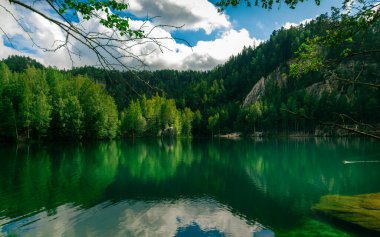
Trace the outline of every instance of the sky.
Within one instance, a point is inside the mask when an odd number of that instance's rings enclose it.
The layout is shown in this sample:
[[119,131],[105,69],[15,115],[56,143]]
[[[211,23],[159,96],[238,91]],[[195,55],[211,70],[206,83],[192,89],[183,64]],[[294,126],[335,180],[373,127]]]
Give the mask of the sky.
[[[232,55],[236,55],[245,47],[258,45],[269,38],[272,32],[283,27],[287,28],[307,22],[321,14],[329,12],[332,6],[340,7],[342,0],[321,0],[321,6],[316,6],[313,0],[300,3],[295,9],[291,9],[284,4],[275,6],[270,10],[257,7],[247,7],[243,5],[236,7],[227,8],[223,13],[218,13],[215,3],[219,0],[128,0],[129,9],[121,15],[132,18],[131,25],[137,27],[148,17],[156,17],[146,23],[148,28],[161,25],[182,26],[178,29],[165,27],[155,28],[153,36],[170,38],[174,40],[166,40],[161,43],[166,47],[161,51],[155,49],[155,44],[147,44],[139,45],[132,49],[136,55],[151,50],[149,54],[141,58],[149,66],[144,69],[155,70],[159,69],[194,70],[208,70],[227,61]],[[100,65],[93,53],[78,42],[72,41],[70,47],[80,52],[80,58],[72,54],[73,62],[70,58],[66,50],[62,49],[52,52],[40,49],[34,45],[36,44],[48,48],[60,41],[65,39],[65,34],[56,26],[36,14],[9,4],[8,1],[1,1],[0,6],[0,34],[0,58],[5,58],[13,54],[29,56],[39,61],[45,65],[54,66],[61,69],[89,65]],[[73,23],[81,22],[88,29],[101,32],[105,29],[95,20],[85,21],[79,16],[72,17]],[[46,5],[41,4],[35,6],[47,12],[49,11]],[[124,64],[132,64],[137,63],[125,59]],[[15,19],[19,20],[23,27],[19,26]],[[5,8],[11,12],[13,16],[8,13]],[[31,37],[35,44],[31,41]]]

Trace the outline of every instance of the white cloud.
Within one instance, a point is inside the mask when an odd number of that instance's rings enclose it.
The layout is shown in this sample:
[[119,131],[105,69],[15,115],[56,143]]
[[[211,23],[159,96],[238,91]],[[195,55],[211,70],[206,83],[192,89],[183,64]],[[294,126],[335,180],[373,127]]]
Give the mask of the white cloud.
[[200,41],[192,48],[189,47],[182,44],[173,44],[174,51],[166,51],[162,54],[154,54],[147,58],[147,63],[154,68],[170,68],[182,70],[192,69],[205,70],[212,68],[219,64],[226,62],[231,56],[239,53],[246,46],[258,45],[261,41],[250,37],[248,31],[244,29],[238,31],[231,29],[222,34],[219,38],[212,41]]
[[231,27],[231,24],[224,13],[218,13],[216,7],[207,0],[154,0],[156,1],[148,0],[129,0],[130,11],[134,14],[140,17],[158,17],[154,19],[154,23],[160,25],[183,26],[182,29],[187,30],[198,30],[203,29],[208,34],[209,34],[216,29],[223,28],[227,28]]
[[283,26],[283,28],[288,29],[292,28],[290,27],[295,27],[299,25],[300,24],[290,22],[286,22]]
[[295,27],[300,25],[304,25],[312,21],[313,19],[311,18],[307,18],[309,19],[305,19],[299,22],[300,23],[286,22],[283,26],[283,28],[288,29],[292,28],[290,27]]

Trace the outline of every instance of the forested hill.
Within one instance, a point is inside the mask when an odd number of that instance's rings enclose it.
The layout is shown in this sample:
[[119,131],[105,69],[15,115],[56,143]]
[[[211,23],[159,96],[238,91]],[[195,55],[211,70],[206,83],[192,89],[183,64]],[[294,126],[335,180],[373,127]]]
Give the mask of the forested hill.
[[[346,123],[355,122],[375,124],[380,122],[380,90],[375,88],[356,83],[345,83],[352,79],[367,83],[379,83],[378,75],[380,58],[378,54],[342,58],[340,54],[341,48],[331,49],[325,53],[332,64],[322,72],[314,72],[303,75],[299,78],[289,77],[289,70],[292,60],[296,57],[295,53],[306,40],[318,36],[323,36],[328,29],[333,29],[335,21],[326,15],[322,15],[306,25],[286,29],[282,28],[272,33],[270,39],[258,46],[245,48],[241,53],[233,57],[226,63],[206,72],[165,70],[155,71],[124,72],[106,71],[90,67],[76,68],[67,73],[74,75],[86,75],[103,84],[115,101],[119,110],[133,106],[143,107],[146,99],[156,95],[174,99],[178,109],[184,111],[187,107],[197,115],[192,125],[193,133],[204,134],[241,131],[249,134],[256,131],[262,131],[270,133],[284,133],[303,132],[314,133],[317,125],[315,121],[323,121],[336,122],[341,120],[342,114],[350,118]],[[364,50],[370,47],[379,47],[380,39],[379,24],[375,24],[372,28],[358,34],[351,42],[347,42],[346,47]],[[286,112],[286,109],[313,118],[313,120],[305,120]],[[24,69],[27,62],[22,63],[19,57],[14,57],[12,61],[19,60],[18,66]],[[141,108],[142,117],[148,119],[145,114],[146,109]],[[344,82],[337,80],[338,76],[348,80]],[[9,60],[4,62],[10,67]],[[39,67],[35,62],[32,66]]]
[[[301,119],[284,111],[284,109],[303,114],[320,121],[341,122],[340,114],[345,114],[353,119],[343,121],[349,124],[354,120],[366,123],[377,124],[380,120],[380,103],[379,90],[358,84],[344,83],[333,78],[331,74],[350,80],[354,79],[363,82],[379,83],[379,70],[380,54],[346,57],[341,56],[342,48],[337,47],[326,51],[327,59],[331,62],[324,71],[313,72],[303,75],[299,78],[289,77],[289,68],[299,48],[307,39],[322,36],[329,30],[334,30],[335,24],[334,19],[326,15],[322,15],[309,23],[288,29],[283,28],[273,32],[269,40],[256,47],[247,47],[238,55],[230,58],[226,63],[206,72],[164,70],[151,72],[147,71],[140,72],[135,75],[131,73],[111,73],[109,77],[104,73],[87,68],[80,68],[72,71],[76,74],[87,74],[106,84],[107,89],[114,97],[120,109],[128,104],[130,99],[137,98],[137,94],[145,94],[149,97],[155,94],[164,92],[167,97],[174,98],[180,108],[188,107],[194,111],[199,110],[202,116],[202,122],[195,128],[195,132],[207,133],[227,133],[237,131],[249,133],[260,131],[275,133],[314,133],[317,125],[314,121]],[[359,32],[353,40],[340,47],[349,47],[359,51],[364,51],[370,48],[379,48],[380,41],[379,22],[364,32]],[[147,82],[157,90],[147,87],[142,80]],[[258,91],[250,93],[253,88]]]

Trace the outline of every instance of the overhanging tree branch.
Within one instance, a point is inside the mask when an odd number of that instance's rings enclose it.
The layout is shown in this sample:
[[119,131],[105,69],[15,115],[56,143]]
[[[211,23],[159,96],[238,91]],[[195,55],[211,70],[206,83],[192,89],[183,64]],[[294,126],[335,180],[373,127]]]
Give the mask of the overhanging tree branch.
[[287,109],[281,108],[281,110],[288,113],[296,116],[296,117],[308,120],[320,125],[328,127],[333,127],[338,128],[357,134],[368,137],[380,140],[380,136],[375,135],[370,133],[365,132],[358,129],[349,127],[343,124],[341,124],[330,122],[324,122],[308,116],[304,114],[298,113]]

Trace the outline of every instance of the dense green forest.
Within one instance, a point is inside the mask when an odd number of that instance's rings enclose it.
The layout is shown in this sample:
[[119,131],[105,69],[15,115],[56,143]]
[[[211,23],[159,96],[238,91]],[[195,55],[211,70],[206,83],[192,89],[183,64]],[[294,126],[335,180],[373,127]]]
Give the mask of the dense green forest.
[[[220,134],[239,131],[248,134],[259,131],[270,134],[315,133],[319,121],[341,123],[349,125],[378,124],[380,120],[380,89],[366,85],[379,83],[379,70],[380,54],[360,55],[353,57],[343,57],[340,52],[346,47],[362,52],[374,48],[380,48],[380,34],[378,22],[367,29],[357,32],[354,38],[339,47],[331,48],[324,52],[330,64],[324,70],[309,72],[298,77],[290,74],[290,66],[299,49],[308,39],[323,35],[334,27],[336,18],[324,14],[307,24],[287,29],[282,28],[272,33],[270,39],[256,47],[248,47],[225,63],[210,71],[181,71],[169,70],[128,72],[108,71],[91,67],[83,67],[61,72],[45,67],[31,59],[14,56],[2,61],[0,72],[0,93],[1,99],[0,110],[2,115],[0,119],[1,137],[6,138],[45,137],[71,139],[84,138],[112,138],[119,135],[124,136],[159,135],[170,127],[172,135],[182,136]],[[305,116],[295,116],[287,111]]]
[[[375,23],[369,29],[358,30],[354,38],[338,47],[330,48],[324,52],[329,65],[322,71],[309,72],[298,77],[290,75],[290,67],[300,47],[309,39],[316,37],[321,37],[336,27],[337,16],[324,14],[307,24],[287,29],[282,28],[273,32],[269,40],[256,47],[248,47],[225,63],[210,71],[201,72],[197,71],[181,71],[169,70],[133,72],[106,72],[89,67],[73,69],[72,73],[76,75],[85,74],[106,85],[107,90],[114,98],[119,108],[142,95],[149,97],[159,93],[175,100],[179,108],[189,107],[192,111],[199,110],[202,118],[200,122],[193,125],[193,132],[199,135],[205,135],[213,133],[228,133],[238,131],[249,134],[255,131],[262,131],[273,134],[284,133],[314,133],[318,125],[317,121],[342,123],[342,114],[346,118],[343,122],[348,125],[359,124],[376,124],[380,122],[380,89],[366,86],[365,83],[379,83],[380,78],[378,74],[380,58],[380,54],[360,55],[345,57],[340,53],[346,48],[353,49],[358,52],[363,52],[375,48],[380,48],[380,41],[379,22]],[[255,99],[246,98],[252,88],[264,81],[264,86],[260,87]],[[309,120],[295,116],[285,111],[286,109],[313,118]],[[357,82],[351,83],[346,83],[354,78]],[[337,80],[343,77],[347,82]],[[145,82],[150,82],[148,87]],[[246,99],[249,103],[243,103]]]
[[1,63],[0,66],[0,136],[5,139],[51,138],[64,139],[97,138],[102,139],[115,137],[118,132],[118,112],[114,101],[112,97],[108,95],[101,85],[95,83],[87,77],[79,76],[74,77],[50,68],[46,69],[37,69],[34,67],[27,67],[21,72],[11,72],[5,63]]
[[[32,138],[41,139],[55,139],[74,140],[83,138],[110,139],[120,135],[128,136],[143,135],[158,135],[167,128],[172,128],[171,135],[176,136],[191,136],[192,122],[195,114],[189,109],[178,110],[173,99],[167,99],[158,95],[146,100],[146,96],[139,100],[132,100],[119,113],[113,98],[107,92],[102,85],[84,76],[73,76],[69,73],[56,70],[51,68],[41,69],[35,69],[37,63],[27,58],[11,57],[0,64],[0,119],[0,135],[2,139],[12,140],[16,139],[20,140]],[[12,72],[5,63],[20,65],[19,71]],[[31,66],[21,66],[32,62]]]

